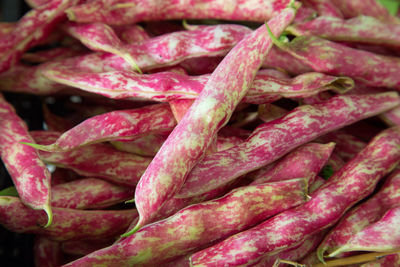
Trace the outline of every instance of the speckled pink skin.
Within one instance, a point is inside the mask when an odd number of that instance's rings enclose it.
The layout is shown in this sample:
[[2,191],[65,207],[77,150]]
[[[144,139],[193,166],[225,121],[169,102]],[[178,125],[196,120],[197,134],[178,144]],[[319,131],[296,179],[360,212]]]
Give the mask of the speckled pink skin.
[[398,254],[389,255],[375,261],[370,262],[366,263],[360,265],[360,267],[396,267],[400,266],[400,253],[396,253]]
[[102,22],[112,25],[117,25],[130,24],[143,21],[181,19],[205,19],[209,18],[213,19],[232,20],[246,20],[263,22],[272,18],[280,13],[289,4],[290,0],[252,1],[239,1],[235,0],[225,1],[219,1],[215,0],[204,2],[205,1],[194,0],[183,2],[174,0],[166,1],[158,1],[150,0],[142,1],[138,0],[122,1],[114,1],[111,3],[106,0],[95,1],[73,7],[67,10],[69,19],[74,21],[87,23],[90,22]]
[[72,255],[84,256],[95,251],[109,246],[113,244],[115,240],[111,239],[109,240],[87,240],[69,241],[65,241],[61,243],[61,248],[64,253]]
[[[200,161],[219,130],[226,124],[237,105],[246,94],[258,70],[272,45],[266,26],[262,26],[250,34],[235,46],[218,66],[197,98],[181,120],[168,137],[141,178],[136,188],[135,195],[135,203],[140,215],[136,230],[143,226],[153,218],[164,203],[179,191],[192,168]],[[278,36],[292,20],[295,14],[295,9],[289,7],[279,15],[268,22],[270,27]],[[239,60],[242,64],[236,64]]]
[[296,35],[313,35],[332,40],[341,41],[346,41],[380,45],[399,48],[400,46],[400,24],[391,24],[385,23],[373,17],[363,16],[358,17],[347,20],[331,17],[324,17],[320,16],[313,20],[296,24],[290,27],[290,31]]
[[376,0],[354,0],[350,1],[344,0],[330,0],[338,9],[340,9],[345,18],[349,18],[356,17],[360,15],[364,15],[374,17],[388,23],[399,23],[398,18],[390,15],[387,9]]
[[97,264],[101,264],[109,266],[141,266],[147,264],[153,264],[165,262],[186,254],[219,239],[229,236],[253,225],[274,214],[305,202],[305,181],[301,179],[297,179],[282,182],[237,188],[222,198],[189,206],[167,219],[148,225],[137,232],[110,247],[95,252],[64,266],[93,266]]
[[53,60],[58,60],[67,58],[75,56],[80,56],[88,52],[84,49],[86,48],[81,49],[77,47],[71,47],[73,48],[67,47],[58,47],[47,50],[39,51],[38,51],[34,53],[24,53],[22,56],[21,60],[25,62],[36,64],[44,63]]
[[180,122],[183,117],[192,105],[194,103],[194,99],[173,99],[175,100],[171,100],[168,102],[172,111],[173,114],[177,122]]
[[155,134],[149,134],[133,141],[111,141],[111,144],[118,150],[136,154],[138,155],[154,157],[160,148],[167,138],[168,134],[163,135]]
[[139,42],[144,41],[150,38],[149,34],[139,25],[122,25],[120,26],[114,26],[113,28],[118,37],[126,44],[131,44]]
[[49,217],[49,224],[51,221],[50,193],[50,179],[51,175],[46,166],[40,158],[34,148],[21,144],[22,141],[34,143],[34,141],[28,131],[26,123],[16,114],[13,106],[7,102],[0,93],[0,151],[1,159],[11,177],[21,199],[25,204],[34,209],[41,209],[45,210]]
[[400,108],[398,107],[381,114],[380,118],[381,117],[384,121],[384,122],[391,126],[400,125]]
[[2,91],[15,92],[19,92],[32,94],[39,95],[44,95],[53,94],[66,89],[71,89],[71,87],[66,86],[62,84],[54,82],[48,79],[41,74],[43,70],[47,65],[46,63],[35,66],[31,66],[20,64],[15,66],[6,72],[0,74],[0,83],[2,84],[1,89]]
[[319,255],[330,254],[335,253],[332,256],[336,255],[335,251],[346,245],[357,233],[377,221],[392,207],[397,206],[400,201],[400,171],[395,171],[388,179],[383,186],[382,189],[371,198],[365,202],[349,211],[341,220],[337,226],[332,230],[329,233],[319,247],[318,250]]
[[[91,72],[82,72],[72,68],[68,68],[61,66],[58,68],[53,68],[44,72],[45,76],[50,79],[66,85],[73,86],[92,93],[96,93],[111,98],[119,99],[142,98],[163,102],[184,99],[195,99],[203,89],[211,75],[192,76],[171,72],[160,72],[152,74],[142,75],[129,71],[118,71],[97,73]],[[303,74],[293,78],[274,77],[269,74],[270,70],[259,70],[247,94],[243,99],[244,103],[260,104],[273,102],[283,97],[292,98],[302,98],[314,95],[326,90],[333,90],[340,93],[344,93],[353,88],[354,83],[350,78],[344,77],[335,77],[314,72]]]
[[[139,68],[143,71],[161,67],[174,65],[186,59],[201,56],[224,56],[231,48],[248,34],[251,33],[251,29],[240,25],[229,24],[202,27],[197,30],[189,31],[182,31],[166,34],[143,41],[143,42],[131,44],[126,46],[126,50],[130,53]],[[98,72],[117,70],[130,70],[131,66],[121,57],[108,53],[94,53],[89,55],[65,60],[55,64],[54,67],[65,66],[75,68],[85,72],[91,71]],[[54,68],[49,66],[50,70]]]
[[297,261],[301,259],[316,249],[318,245],[321,241],[325,234],[325,232],[318,232],[312,235],[303,241],[302,241],[297,245],[278,253],[274,255],[268,255],[262,258],[255,266],[260,267],[269,267],[273,266],[276,260],[279,259],[293,261]]
[[337,96],[324,103],[311,106],[307,105],[298,107],[282,118],[259,126],[245,142],[228,150],[217,152],[204,158],[190,173],[177,197],[187,197],[197,195],[219,187],[242,175],[271,163],[299,145],[306,143],[324,134],[363,119],[386,111],[398,105],[400,100],[396,92],[382,94],[368,95]]
[[[141,176],[150,162],[152,158],[143,157],[117,150],[111,146],[106,144],[93,144],[67,152],[51,152],[39,151],[39,156],[44,162],[53,164],[60,167],[70,169],[83,176],[102,178],[113,183],[130,187],[134,187],[138,182]],[[40,144],[48,144],[54,142],[60,135],[59,133],[40,131],[35,131],[31,133],[35,141]]]
[[98,209],[105,208],[130,199],[134,191],[132,188],[121,187],[96,178],[85,178],[65,183],[52,187],[52,196],[51,205],[54,207],[78,209]]
[[53,222],[49,227],[45,228],[41,227],[46,221],[46,214],[41,211],[33,210],[27,207],[17,197],[6,197],[0,197],[0,224],[10,231],[21,233],[27,233],[40,234],[56,241],[88,239],[102,240],[115,237],[120,234],[128,227],[129,223],[137,217],[137,211],[133,209],[129,210],[94,210],[90,211],[60,208],[53,207]]
[[42,267],[52,267],[61,266],[63,259],[63,255],[61,250],[61,246],[60,242],[55,241],[51,240],[46,237],[40,235],[36,235],[34,241],[33,253],[34,255],[34,265]]
[[400,78],[398,74],[400,67],[400,59],[396,57],[383,56],[360,50],[350,48],[343,45],[313,36],[303,36],[294,38],[291,42],[280,46],[285,50],[310,65],[316,71],[330,74],[331,75],[344,75],[361,81],[367,85],[377,87],[386,87],[400,90]]
[[193,266],[219,266],[219,264],[230,265],[250,264],[266,253],[272,253],[291,246],[303,240],[311,235],[336,223],[347,209],[371,193],[379,180],[396,166],[400,160],[400,128],[390,128],[377,135],[364,150],[337,172],[318,190],[311,195],[311,200],[302,205],[283,212],[272,218],[248,230],[235,235],[209,248],[203,250],[192,255],[191,260]]
[[308,6],[312,7],[313,9],[317,10],[319,16],[327,16],[332,17],[343,18],[343,15],[341,11],[329,0],[305,0],[305,5]]
[[313,143],[309,143],[300,147],[288,154],[277,162],[273,168],[264,172],[258,173],[256,177],[254,177],[255,181],[250,184],[254,185],[268,182],[279,181],[296,178],[305,178],[308,185],[311,185],[322,168],[326,163],[335,147],[334,143],[323,144]]
[[[111,144],[116,148],[121,151],[132,153],[143,156],[151,156],[151,157],[155,156],[158,151],[167,138],[169,134],[161,135],[152,135],[148,135],[133,141],[127,141],[123,142],[117,141],[112,141]],[[219,151],[227,149],[242,143],[245,139],[235,136],[217,136],[217,150]]]
[[80,0],[55,0],[30,11],[20,20],[18,22],[14,30],[7,35],[2,37],[0,40],[0,72],[4,72],[13,66],[17,64],[23,53],[32,47],[36,45],[46,38],[57,24],[66,17],[64,11],[66,9],[78,3]]
[[44,146],[34,146],[41,150],[56,152],[69,151],[85,145],[115,140],[133,140],[149,134],[168,133],[174,128],[177,123],[168,104],[157,104],[146,106],[141,108],[128,110],[118,110],[95,116],[86,120],[64,133],[52,144]]
[[367,226],[352,236],[347,242],[347,243],[340,247],[336,250],[330,255],[336,255],[340,253],[352,251],[362,251],[383,252],[395,250],[400,247],[400,235],[399,231],[400,227],[400,205],[389,209],[378,221],[371,224]]
[[80,24],[74,23],[65,24],[64,31],[73,37],[77,38],[81,42],[90,49],[95,51],[106,52],[122,57],[126,62],[134,68],[137,67],[135,62],[126,47],[111,27],[105,24],[101,23]]
[[273,46],[262,66],[264,68],[274,68],[285,71],[293,75],[297,75],[314,71],[308,64],[275,46]]

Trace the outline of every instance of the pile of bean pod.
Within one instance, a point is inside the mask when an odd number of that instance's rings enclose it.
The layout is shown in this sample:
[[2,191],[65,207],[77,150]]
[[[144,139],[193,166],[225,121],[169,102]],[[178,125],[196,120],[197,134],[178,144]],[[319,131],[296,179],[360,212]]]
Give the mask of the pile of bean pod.
[[[6,97],[0,93],[0,156],[15,186],[0,191],[0,225],[13,232],[35,234],[33,250],[35,266],[218,266],[400,266],[400,160],[400,29],[399,3],[373,0],[269,0],[257,1],[227,0],[158,1],[154,0],[25,0],[33,8],[16,23],[0,23],[0,89]],[[6,98],[10,93],[36,96],[42,102],[43,129],[31,131]]]

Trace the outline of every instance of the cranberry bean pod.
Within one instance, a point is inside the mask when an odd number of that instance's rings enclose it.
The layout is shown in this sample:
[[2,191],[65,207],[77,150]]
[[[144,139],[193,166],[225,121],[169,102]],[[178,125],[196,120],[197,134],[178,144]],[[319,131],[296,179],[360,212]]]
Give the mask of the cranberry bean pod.
[[[201,93],[181,120],[168,137],[142,176],[136,188],[135,195],[135,203],[140,215],[138,225],[131,231],[133,232],[143,226],[154,217],[164,202],[171,198],[179,191],[192,168],[199,162],[218,131],[226,124],[237,105],[247,92],[258,70],[272,45],[272,41],[268,36],[267,28],[263,25],[245,38],[235,46],[218,66],[211,76]],[[279,35],[292,20],[295,14],[295,8],[290,7],[269,22],[270,26]],[[234,79],[228,73],[241,74]],[[237,64],[238,60],[246,60],[241,64]]]
[[258,173],[256,177],[254,177],[255,181],[250,184],[259,184],[267,182],[279,181],[289,179],[297,178],[301,177],[306,178],[308,185],[311,185],[322,168],[328,160],[335,146],[334,143],[323,144],[313,143],[308,143],[298,148],[287,155],[276,163],[273,168],[264,172]]
[[101,264],[109,266],[129,266],[161,263],[171,260],[212,242],[238,232],[276,213],[304,202],[305,198],[305,181],[301,179],[295,179],[282,182],[243,187],[234,190],[221,198],[193,205],[182,210],[167,219],[148,225],[134,234],[107,248],[92,253],[65,266],[90,266]]
[[336,223],[345,212],[353,205],[371,193],[379,180],[393,169],[400,162],[400,127],[386,129],[378,135],[353,159],[337,172],[319,189],[311,195],[311,200],[300,206],[281,213],[248,230],[235,235],[211,247],[191,255],[191,262],[193,266],[218,266],[218,264],[233,265],[248,264],[257,260],[264,254],[276,252],[282,249],[290,247],[313,234]]
[[360,15],[364,15],[374,17],[385,22],[390,23],[399,23],[399,19],[395,17],[390,15],[387,9],[376,0],[355,0],[351,1],[341,0],[330,0],[343,14],[345,18],[349,18],[356,17]]
[[301,36],[294,39],[289,43],[278,43],[279,47],[306,63],[316,71],[326,73],[332,75],[344,75],[362,81],[364,84],[375,87],[386,87],[400,90],[400,78],[397,74],[400,69],[400,58],[394,57],[384,56],[365,51],[355,49],[314,36]]
[[52,144],[44,146],[42,145],[28,144],[38,149],[46,151],[59,152],[67,151],[75,149],[79,147],[91,144],[115,140],[133,140],[148,134],[163,133],[168,133],[176,126],[176,121],[168,104],[159,104],[157,105],[151,105],[136,109],[126,110],[118,110],[95,116],[86,120],[64,133]]
[[400,248],[400,234],[398,230],[400,227],[400,207],[398,206],[388,210],[383,216],[382,218],[368,226],[358,232],[347,241],[347,243],[339,247],[329,255],[334,256],[340,253],[352,251],[369,251],[382,252],[391,251]]
[[321,16],[313,20],[292,25],[288,30],[295,35],[312,35],[317,36],[331,40],[340,41],[358,42],[368,44],[373,44],[383,46],[387,46],[396,48],[400,48],[400,24],[394,24],[384,23],[375,18],[366,16],[361,16],[347,20],[345,20],[338,18]]
[[0,72],[4,72],[13,66],[17,64],[23,53],[32,47],[38,44],[48,36],[56,25],[59,22],[65,18],[64,10],[78,3],[80,0],[55,0],[30,11],[20,20],[18,21],[14,30],[0,39]]
[[150,0],[140,1],[136,0],[124,1],[112,1],[103,0],[99,1],[94,1],[68,9],[67,13],[70,20],[87,23],[90,22],[103,22],[112,25],[117,25],[130,24],[143,21],[181,19],[208,19],[206,18],[229,20],[246,20],[263,22],[277,16],[289,4],[290,0],[250,1],[245,2],[234,0],[220,2],[215,0],[204,2],[205,1],[194,0],[182,2],[173,0],[167,1],[158,1]]
[[129,200],[133,192],[132,188],[121,187],[96,178],[83,178],[78,180],[57,185],[52,187],[52,196],[51,205],[55,207],[77,209],[98,209],[105,208],[124,201]]
[[[139,75],[135,73],[127,71],[116,71],[99,73],[78,71],[72,68],[68,68],[61,66],[58,68],[53,68],[44,72],[44,75],[51,80],[67,85],[79,88],[86,91],[117,99],[142,98],[165,102],[180,99],[193,99],[197,98],[210,78],[210,75],[192,76],[170,72],[164,72],[145,75]],[[354,84],[350,78],[344,77],[335,77],[314,72],[300,75],[294,78],[288,78],[274,77],[269,74],[269,70],[260,70],[257,74],[248,92],[242,102],[257,104],[273,102],[283,97],[294,98],[301,98],[311,96],[326,90],[333,90],[340,93],[344,93],[353,88]]]
[[[111,146],[106,144],[93,144],[67,152],[53,152],[39,151],[39,155],[42,160],[47,163],[53,164],[59,167],[70,169],[83,176],[96,177],[102,178],[116,184],[130,187],[134,187],[138,182],[141,176],[150,162],[152,158],[143,157],[124,152],[118,151]],[[54,142],[60,135],[60,133],[39,131],[35,131],[31,133],[36,142],[40,144],[48,144]]]
[[219,152],[206,156],[191,172],[176,197],[187,197],[197,195],[214,189],[244,174],[271,163],[299,145],[309,142],[322,135],[368,117],[379,114],[399,105],[399,98],[397,93],[388,93],[368,95],[337,96],[325,102],[311,106],[307,105],[298,107],[280,119],[258,126],[251,136],[243,143],[230,149]]
[[28,131],[26,123],[17,115],[13,106],[6,101],[4,97],[0,93],[0,153],[1,159],[4,163],[7,170],[11,177],[20,197],[25,204],[34,209],[40,209],[46,212],[48,216],[48,221],[46,227],[50,225],[52,220],[52,213],[50,205],[50,179],[51,175],[46,166],[40,158],[34,148],[21,144],[22,141],[33,143],[34,141]]
[[27,207],[16,197],[3,197],[0,197],[0,224],[10,231],[21,233],[27,233],[40,234],[53,240],[60,241],[70,240],[89,239],[102,240],[115,237],[120,234],[128,227],[129,223],[137,217],[137,211],[133,209],[129,210],[90,210],[92,211],[60,208],[53,207],[53,222],[49,227],[45,228],[41,227],[38,222],[42,224],[46,221],[46,215],[41,211],[33,210]]
[[[225,55],[231,48],[248,34],[251,33],[251,29],[240,25],[229,24],[202,27],[197,30],[189,31],[182,31],[166,34],[146,40],[142,42],[128,45],[125,48],[130,54],[138,66],[142,71],[168,66],[174,65],[186,59],[201,56],[210,56]],[[131,66],[121,57],[108,53],[99,53],[91,53],[90,55],[63,60],[48,67],[48,69],[56,68],[62,66],[74,68],[87,72],[87,71],[100,72],[116,70],[130,70]]]
[[82,43],[90,49],[95,51],[106,52],[119,56],[125,60],[129,64],[139,72],[141,72],[134,60],[114,31],[111,27],[107,25],[102,23],[80,24],[75,24],[71,23],[64,26],[64,31],[81,41]]
[[382,187],[382,189],[371,198],[364,203],[356,207],[350,211],[343,217],[339,223],[325,238],[325,239],[318,248],[318,253],[322,259],[326,251],[329,255],[340,247],[344,246],[348,241],[350,239],[360,231],[369,225],[380,219],[388,209],[397,205],[400,201],[400,171],[395,171],[388,179]]

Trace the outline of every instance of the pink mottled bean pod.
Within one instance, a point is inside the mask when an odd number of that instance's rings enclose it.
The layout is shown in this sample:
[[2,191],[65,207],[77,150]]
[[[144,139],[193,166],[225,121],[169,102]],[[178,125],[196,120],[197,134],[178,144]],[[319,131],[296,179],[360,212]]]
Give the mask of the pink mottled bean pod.
[[264,62],[263,65],[264,68],[275,68],[289,73],[295,75],[304,74],[302,73],[312,72],[313,70],[308,64],[275,46],[271,50],[268,56]]
[[356,17],[360,15],[364,15],[374,17],[385,22],[392,23],[399,23],[399,19],[395,17],[390,15],[387,9],[376,0],[354,0],[350,1],[344,0],[330,0],[343,14],[345,18],[349,18]]
[[107,248],[95,252],[64,266],[92,266],[100,263],[109,266],[131,266],[161,263],[177,258],[219,239],[224,238],[240,231],[270,216],[290,207],[304,203],[306,182],[301,179],[295,179],[282,182],[243,187],[234,190],[223,197],[213,200],[193,205],[181,210],[174,215],[164,220],[146,226],[134,234]]
[[271,122],[260,125],[246,141],[239,145],[229,149],[206,156],[191,172],[176,197],[187,197],[197,195],[219,187],[233,180],[242,175],[266,165],[274,161],[299,145],[306,143],[324,134],[363,119],[386,111],[399,105],[399,97],[395,92],[381,94],[367,95],[337,96],[325,102],[311,106],[309,105],[300,106],[281,118]]
[[[200,161],[219,129],[227,123],[234,109],[247,92],[260,66],[272,45],[272,41],[268,36],[267,28],[263,25],[246,37],[234,47],[218,66],[193,104],[169,136],[142,176],[136,188],[135,195],[135,203],[140,215],[139,222],[132,232],[143,226],[154,217],[164,202],[171,198],[179,191],[192,168]],[[269,22],[270,26],[279,35],[292,20],[295,14],[295,9],[290,7]],[[229,74],[241,73],[234,80]],[[246,60],[241,64],[237,64],[237,60]]]
[[45,228],[41,227],[38,222],[43,224],[46,220],[46,215],[41,211],[33,210],[25,206],[18,198],[1,196],[0,199],[0,224],[10,231],[21,233],[29,233],[40,234],[53,240],[60,241],[86,239],[91,239],[102,240],[115,237],[123,232],[127,228],[131,221],[137,217],[137,211],[133,209],[129,210],[90,210],[92,211],[60,208],[53,207],[53,222],[49,227]]
[[280,260],[298,261],[316,249],[318,245],[321,241],[324,236],[325,232],[319,232],[312,235],[303,241],[296,245],[290,248],[278,253],[274,255],[268,255],[262,258],[259,263],[256,264],[256,266],[263,267],[269,267],[274,266],[275,263]]
[[15,109],[4,98],[0,93],[0,151],[1,159],[4,163],[7,170],[11,177],[21,199],[25,204],[34,209],[44,210],[48,216],[47,226],[51,225],[52,213],[50,205],[50,179],[51,175],[46,166],[40,158],[34,148],[22,144],[19,142],[26,142],[33,143],[34,141],[28,132],[26,123],[15,113]]
[[336,173],[319,189],[311,195],[311,200],[304,204],[281,213],[248,230],[235,235],[213,246],[191,255],[191,262],[193,266],[210,266],[211,262],[215,267],[220,264],[229,265],[238,265],[249,264],[257,260],[266,253],[273,253],[292,246],[319,231],[327,228],[337,222],[347,209],[371,193],[379,180],[393,169],[400,161],[400,127],[387,129],[378,135],[352,160]]
[[335,17],[339,18],[343,18],[343,15],[341,11],[329,0],[304,0],[306,6],[309,6],[317,10],[318,14],[318,15],[323,16]]
[[341,41],[359,42],[367,44],[371,44],[400,48],[400,39],[398,36],[400,33],[400,24],[392,24],[384,23],[372,17],[364,16],[360,16],[355,18],[347,20],[331,17],[319,17],[313,20],[293,25],[289,30],[296,35],[313,35],[332,40]]
[[380,115],[381,119],[383,119],[384,122],[390,126],[400,125],[400,108],[398,107],[384,113]]
[[[50,79],[66,85],[73,86],[92,93],[100,94],[107,97],[117,99],[142,98],[165,102],[174,100],[193,99],[197,98],[210,78],[210,75],[194,76],[189,76],[182,74],[170,72],[162,72],[146,75],[139,75],[135,73],[127,71],[118,71],[98,73],[77,71],[77,70],[60,66],[60,68],[53,68],[44,72],[44,75]],[[335,77],[314,72],[300,75],[292,79],[291,78],[275,77],[270,74],[270,70],[260,70],[257,74],[247,93],[242,102],[257,104],[273,102],[283,97],[292,98],[299,98],[311,96],[327,90],[333,90],[340,93],[344,93],[353,88],[354,84],[350,78],[344,77]]]
[[2,37],[0,40],[0,72],[4,72],[17,63],[25,51],[39,43],[48,36],[49,36],[52,30],[58,22],[65,18],[64,10],[78,3],[80,0],[55,0],[30,11],[20,20],[18,22],[14,30],[7,35]]
[[141,108],[128,110],[118,110],[102,114],[88,119],[64,133],[52,144],[44,146],[42,145],[28,144],[38,149],[46,151],[59,152],[72,150],[85,145],[116,140],[133,140],[148,134],[163,133],[168,133],[175,127],[176,122],[168,104],[159,104],[157,105],[152,105]]
[[205,1],[193,0],[184,2],[174,1],[164,1],[160,2],[152,0],[138,1],[139,0],[122,1],[112,1],[102,0],[100,1],[92,1],[88,3],[69,8],[67,12],[69,19],[74,21],[87,23],[90,22],[103,22],[112,25],[117,25],[130,24],[145,21],[160,20],[183,19],[208,19],[206,18],[229,20],[246,20],[263,22],[272,18],[280,13],[289,4],[290,0],[275,0],[259,2],[245,2],[234,0],[220,2],[215,0],[204,2]]
[[[105,144],[95,144],[86,146],[67,152],[53,152],[39,151],[39,155],[42,160],[47,163],[53,164],[59,167],[70,169],[83,176],[102,178],[113,183],[130,187],[134,187],[138,182],[141,176],[152,159],[116,150],[112,146]],[[60,135],[60,133],[40,131],[35,131],[31,133],[36,142],[40,144],[48,144],[54,142]]]
[[138,25],[124,25],[120,26],[114,26],[113,29],[120,39],[126,44],[130,44],[143,41],[148,39],[150,38],[149,34],[140,26]]
[[63,260],[63,255],[61,250],[61,246],[60,242],[51,240],[46,237],[39,235],[35,236],[33,251],[34,249],[34,265],[42,267],[56,267],[61,265]]
[[151,134],[142,137],[138,139],[131,141],[111,141],[111,144],[116,148],[121,151],[132,153],[143,156],[147,156],[154,157],[157,153],[160,148],[167,138],[169,134],[161,134],[163,135],[155,134]]
[[322,168],[328,160],[335,146],[334,143],[323,144],[313,143],[309,143],[302,146],[293,151],[277,162],[272,169],[259,173],[254,177],[255,181],[250,184],[259,184],[267,182],[279,181],[288,179],[299,178],[306,178],[308,185],[311,185]]
[[52,196],[51,205],[55,207],[77,209],[98,209],[105,208],[124,201],[129,200],[133,192],[132,188],[121,187],[96,178],[84,178],[77,180],[57,185],[52,188]]
[[318,252],[321,258],[327,253],[333,257],[339,253],[334,252],[343,247],[355,236],[366,227],[377,221],[392,207],[397,206],[400,200],[400,171],[395,171],[388,179],[382,187],[382,189],[371,198],[362,204],[349,211],[341,220],[338,224],[326,237],[319,247]]
[[[331,75],[344,75],[362,81],[364,84],[375,87],[388,87],[400,90],[400,79],[397,74],[400,69],[400,59],[396,57],[392,57],[384,56],[365,51],[355,49],[314,36],[301,36],[296,38],[289,43],[278,43],[279,47],[311,66],[315,71],[327,73]],[[360,61],[365,60],[365,62]]]
[[[174,32],[149,39],[142,42],[128,45],[125,48],[133,58],[140,69],[144,71],[157,68],[174,65],[186,59],[202,56],[210,56],[225,55],[231,48],[248,34],[251,33],[251,29],[240,25],[227,24],[225,25],[218,25],[198,28],[199,30]],[[48,67],[49,71],[53,68],[59,68],[63,66],[70,68],[75,68],[85,72],[100,72],[118,70],[130,70],[131,66],[121,57],[108,53],[92,53],[90,55],[63,60]]]
[[334,256],[340,253],[352,251],[371,251],[382,252],[391,251],[396,249],[400,247],[400,234],[398,230],[400,227],[400,207],[398,206],[388,210],[383,216],[382,218],[361,230],[351,237],[344,245],[339,247],[333,252],[330,255]]
[[90,49],[96,51],[106,52],[114,54],[126,60],[131,66],[135,68],[140,72],[141,72],[134,60],[114,31],[111,27],[107,25],[102,23],[80,24],[76,24],[70,23],[65,26],[64,29],[67,33],[81,41],[82,43]]

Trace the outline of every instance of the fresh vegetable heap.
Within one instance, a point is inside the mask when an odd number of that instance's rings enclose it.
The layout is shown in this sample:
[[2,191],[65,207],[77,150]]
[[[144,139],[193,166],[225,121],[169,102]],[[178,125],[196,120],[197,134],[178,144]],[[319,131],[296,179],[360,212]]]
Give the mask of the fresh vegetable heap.
[[[400,142],[400,20],[399,3],[395,1],[329,0],[200,1],[110,0],[26,0],[32,9],[17,23],[0,23],[0,91],[39,95],[43,102],[44,130],[29,131],[24,120],[17,115],[13,106],[0,94],[0,155],[16,187],[0,190],[0,224],[10,231],[35,234],[35,266],[285,266],[400,266]],[[69,111],[60,114],[54,106],[60,106]]]

